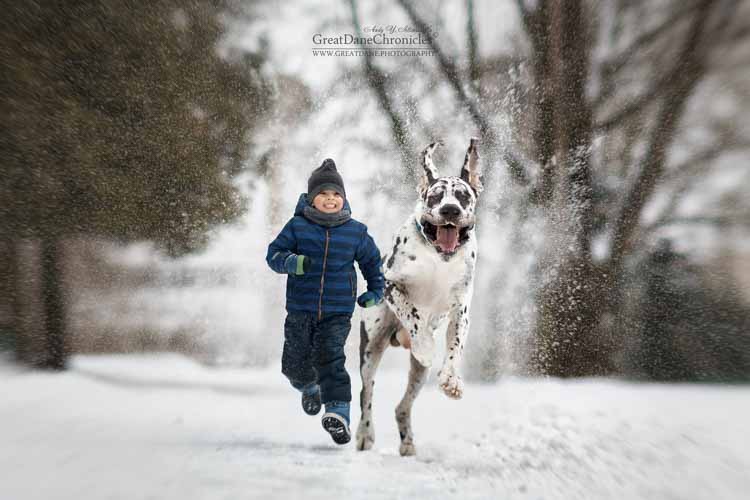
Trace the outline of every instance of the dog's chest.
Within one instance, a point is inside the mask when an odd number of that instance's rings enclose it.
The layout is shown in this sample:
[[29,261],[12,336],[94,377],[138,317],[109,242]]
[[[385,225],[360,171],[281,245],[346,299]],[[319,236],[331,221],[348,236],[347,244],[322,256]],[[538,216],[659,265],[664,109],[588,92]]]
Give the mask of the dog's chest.
[[395,248],[390,263],[385,272],[385,278],[389,281],[400,284],[408,293],[409,299],[418,307],[427,307],[434,311],[440,311],[448,307],[456,301],[456,297],[465,290],[468,284],[469,268],[471,263],[467,258],[467,252],[475,252],[473,241],[468,242],[461,248],[447,261],[432,248],[420,241],[421,235],[410,233],[407,242]]

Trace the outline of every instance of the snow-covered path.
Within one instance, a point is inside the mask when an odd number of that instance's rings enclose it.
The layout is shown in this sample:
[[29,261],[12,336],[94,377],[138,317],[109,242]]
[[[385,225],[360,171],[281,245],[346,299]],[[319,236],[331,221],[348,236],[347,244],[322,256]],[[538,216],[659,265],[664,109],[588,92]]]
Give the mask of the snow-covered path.
[[[750,388],[730,387],[641,385],[610,381],[507,380],[494,385],[468,385],[463,401],[450,401],[437,390],[433,377],[416,404],[414,419],[418,457],[398,457],[398,435],[392,413],[406,381],[401,373],[382,371],[376,385],[375,408],[377,440],[373,451],[357,453],[351,444],[341,448],[332,444],[316,418],[302,414],[297,395],[287,386],[278,370],[212,370],[175,355],[76,357],[71,371],[63,374],[25,373],[5,367],[0,372],[0,499],[122,499],[369,498],[624,499],[744,499],[750,497]],[[358,394],[359,382],[355,377],[354,392]]]

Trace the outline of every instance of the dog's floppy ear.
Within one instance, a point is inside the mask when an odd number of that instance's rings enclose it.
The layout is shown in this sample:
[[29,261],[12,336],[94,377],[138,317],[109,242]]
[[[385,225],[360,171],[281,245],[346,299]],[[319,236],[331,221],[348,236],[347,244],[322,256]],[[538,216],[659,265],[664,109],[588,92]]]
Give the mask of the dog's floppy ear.
[[422,153],[422,160],[423,174],[420,179],[417,191],[418,190],[420,196],[424,196],[430,186],[436,181],[439,176],[438,172],[432,160],[432,155],[434,151],[441,143],[440,141],[436,141],[427,146]]
[[477,195],[484,189],[481,181],[481,174],[479,164],[479,157],[477,147],[478,139],[472,136],[461,171],[460,177],[470,185],[474,190]]

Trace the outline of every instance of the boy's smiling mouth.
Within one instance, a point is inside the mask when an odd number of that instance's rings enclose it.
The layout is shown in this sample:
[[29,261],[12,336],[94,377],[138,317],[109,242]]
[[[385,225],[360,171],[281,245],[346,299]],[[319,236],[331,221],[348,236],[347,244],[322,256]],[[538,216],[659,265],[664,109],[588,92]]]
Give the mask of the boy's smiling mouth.
[[341,207],[339,205],[336,201],[332,201],[328,202],[329,201],[325,202],[319,206],[319,210],[320,210],[326,213],[334,213],[339,211]]

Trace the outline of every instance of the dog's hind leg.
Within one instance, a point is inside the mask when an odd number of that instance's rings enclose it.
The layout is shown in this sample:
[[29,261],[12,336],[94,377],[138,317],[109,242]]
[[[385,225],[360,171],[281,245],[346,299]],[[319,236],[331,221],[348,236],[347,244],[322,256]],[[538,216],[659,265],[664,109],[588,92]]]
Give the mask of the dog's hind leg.
[[384,352],[390,343],[390,339],[398,326],[398,321],[386,304],[382,304],[363,311],[363,318],[360,324],[360,371],[362,382],[362,388],[360,394],[360,400],[361,416],[356,435],[356,446],[358,450],[367,450],[373,447],[374,439],[374,424],[372,416],[372,401],[374,385],[374,377],[378,366]]
[[406,391],[402,399],[396,408],[396,420],[398,425],[401,442],[399,451],[402,456],[410,456],[416,454],[411,425],[411,412],[414,401],[426,381],[429,372],[429,368],[422,365],[414,356],[410,356],[410,366],[409,377]]

